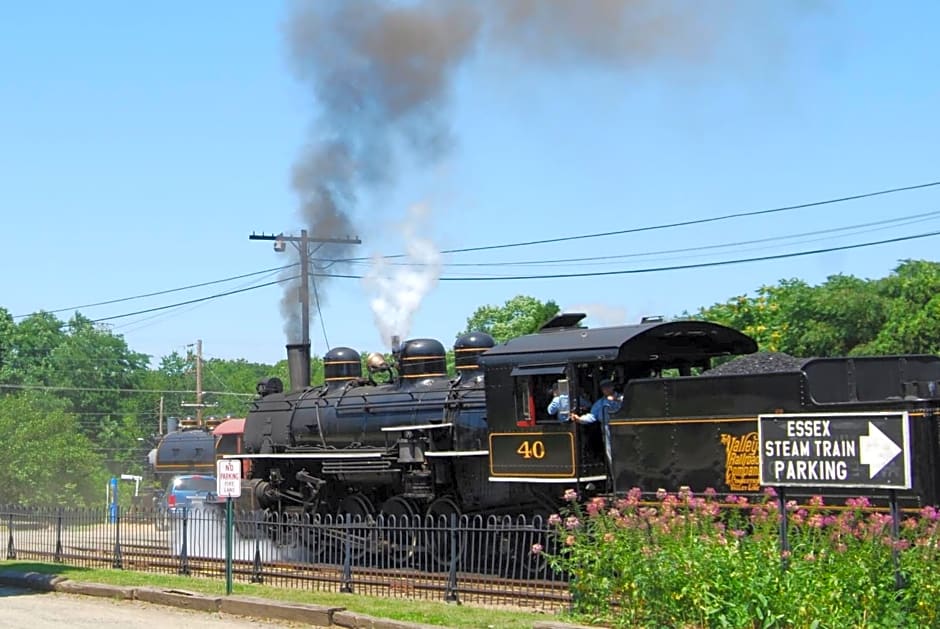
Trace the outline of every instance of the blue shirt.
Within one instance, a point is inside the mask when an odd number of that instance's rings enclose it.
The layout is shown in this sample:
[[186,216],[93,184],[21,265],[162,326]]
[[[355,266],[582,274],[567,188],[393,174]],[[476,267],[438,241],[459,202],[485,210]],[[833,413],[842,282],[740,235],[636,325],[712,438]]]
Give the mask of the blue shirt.
[[617,395],[614,400],[610,400],[606,396],[599,399],[592,405],[590,413],[580,416],[579,422],[587,424],[593,423],[599,420],[606,424],[610,414],[618,412],[621,408],[623,399],[622,395]]
[[[570,413],[569,395],[563,394],[554,397],[549,405],[547,409],[549,415],[556,415],[557,413],[558,420],[563,422],[567,421]],[[582,397],[581,403],[586,407],[587,403]]]

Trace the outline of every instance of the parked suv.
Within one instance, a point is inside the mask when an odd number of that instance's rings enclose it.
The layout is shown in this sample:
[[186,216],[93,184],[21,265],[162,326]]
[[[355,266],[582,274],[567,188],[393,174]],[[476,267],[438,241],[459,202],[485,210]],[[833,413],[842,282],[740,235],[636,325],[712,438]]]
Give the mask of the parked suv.
[[216,477],[207,475],[177,475],[171,479],[160,501],[160,511],[158,515],[157,526],[166,528],[169,518],[182,517],[185,509],[199,509],[220,503],[216,493]]

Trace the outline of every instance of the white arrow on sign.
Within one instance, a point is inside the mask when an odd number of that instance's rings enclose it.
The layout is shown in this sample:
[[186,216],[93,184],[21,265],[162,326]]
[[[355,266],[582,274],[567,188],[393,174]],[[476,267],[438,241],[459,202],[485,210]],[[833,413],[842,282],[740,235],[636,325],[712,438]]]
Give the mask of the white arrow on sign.
[[869,475],[872,479],[901,452],[901,448],[870,421],[868,422],[869,430],[868,435],[859,437],[860,454],[859,458],[860,464],[869,466]]

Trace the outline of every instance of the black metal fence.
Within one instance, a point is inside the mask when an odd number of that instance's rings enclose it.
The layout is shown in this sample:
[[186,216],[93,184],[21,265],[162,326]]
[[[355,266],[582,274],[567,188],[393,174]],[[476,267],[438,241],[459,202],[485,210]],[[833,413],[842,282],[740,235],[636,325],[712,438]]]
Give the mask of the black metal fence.
[[[267,514],[258,512],[234,516],[233,570],[235,580],[312,590],[357,593],[384,597],[479,603],[551,610],[570,604],[565,576],[548,567],[544,553],[532,553],[534,545],[551,552],[555,541],[547,524],[540,517],[474,516],[343,518]],[[8,559],[50,561],[76,566],[123,569],[225,578],[225,508],[181,509],[177,511],[44,509],[0,506],[0,529],[6,541]]]

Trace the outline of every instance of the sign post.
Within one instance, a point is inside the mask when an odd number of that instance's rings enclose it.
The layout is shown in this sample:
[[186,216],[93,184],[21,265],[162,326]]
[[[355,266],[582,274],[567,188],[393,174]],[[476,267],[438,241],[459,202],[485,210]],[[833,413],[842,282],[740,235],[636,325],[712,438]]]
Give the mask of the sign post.
[[[888,412],[772,414],[759,416],[758,430],[761,485],[780,487],[781,541],[783,551],[788,551],[786,536],[786,506],[783,499],[785,487],[831,487],[888,490],[894,541],[897,542],[900,515],[896,495],[898,489],[910,489],[912,485],[910,430],[908,412]],[[896,544],[893,553],[897,588],[902,586]],[[783,552],[785,568],[787,553]]]
[[226,595],[232,594],[233,586],[233,571],[232,566],[233,544],[233,499],[239,497],[241,493],[241,462],[234,459],[218,459],[216,465],[217,495],[226,499],[226,554],[225,561],[226,583]]

